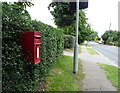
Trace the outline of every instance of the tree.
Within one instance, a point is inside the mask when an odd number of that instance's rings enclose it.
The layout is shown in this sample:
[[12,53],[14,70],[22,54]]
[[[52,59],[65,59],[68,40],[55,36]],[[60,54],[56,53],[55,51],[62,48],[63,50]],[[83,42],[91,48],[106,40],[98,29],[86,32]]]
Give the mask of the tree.
[[[75,36],[75,34],[76,28],[75,30],[76,23],[75,25],[76,21],[75,23],[76,19],[76,13],[71,12],[69,8],[70,7],[69,2],[53,2],[48,6],[48,10],[49,9],[51,14],[53,15],[55,24],[56,24],[58,28],[60,28],[64,30],[64,34],[72,35]],[[87,23],[87,19],[84,11],[82,10],[80,10],[79,15],[79,34],[78,32],[79,36],[78,34],[79,43],[85,42],[84,41],[84,40],[88,40],[91,33],[93,32],[91,28],[90,24]]]
[[26,9],[27,6],[30,7],[34,5],[34,4],[29,1],[29,2],[24,0],[20,0],[20,2],[14,2],[14,4],[18,5],[16,6],[20,6],[25,9]]
[[119,39],[119,35],[118,31],[114,30],[116,31],[110,30],[109,31],[105,31],[105,32],[102,36],[103,41],[104,39],[104,44],[110,43],[113,44],[117,43]]
[[93,32],[90,37],[90,40],[95,40],[95,37],[98,37],[98,32],[94,31]]
[[69,9],[69,3],[67,2],[51,2],[53,3],[49,4],[48,9],[49,9],[51,14],[53,15],[55,24],[60,28],[62,28],[62,27],[71,25],[74,21],[75,20],[75,16]]

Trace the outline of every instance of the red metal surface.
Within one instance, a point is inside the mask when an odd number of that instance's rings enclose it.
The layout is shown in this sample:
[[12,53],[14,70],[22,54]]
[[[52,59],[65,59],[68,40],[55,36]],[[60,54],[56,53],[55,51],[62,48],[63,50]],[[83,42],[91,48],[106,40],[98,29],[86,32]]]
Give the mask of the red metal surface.
[[41,62],[41,57],[40,53],[41,47],[41,33],[37,31],[25,31],[23,32],[22,33],[22,38],[21,36],[22,46],[22,50],[25,54],[25,55],[27,58],[29,63],[35,64],[39,64],[37,63]]

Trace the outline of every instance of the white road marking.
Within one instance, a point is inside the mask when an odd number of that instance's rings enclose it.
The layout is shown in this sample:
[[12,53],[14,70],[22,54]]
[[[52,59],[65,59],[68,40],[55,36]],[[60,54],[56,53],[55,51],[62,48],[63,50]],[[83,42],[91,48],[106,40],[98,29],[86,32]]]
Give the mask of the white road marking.
[[[117,67],[119,66],[114,63],[116,61],[110,61],[108,57],[104,57],[106,56],[104,55],[95,49],[96,51],[97,52],[106,60],[112,64],[113,65]],[[92,46],[91,48],[93,49]]]

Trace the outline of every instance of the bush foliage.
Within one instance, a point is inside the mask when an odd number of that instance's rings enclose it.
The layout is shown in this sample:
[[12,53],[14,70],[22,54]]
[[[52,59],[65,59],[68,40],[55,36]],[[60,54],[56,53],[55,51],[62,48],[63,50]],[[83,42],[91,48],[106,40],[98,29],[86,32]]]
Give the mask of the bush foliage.
[[120,41],[119,43],[120,39],[120,32],[115,30],[116,31],[112,30],[108,30],[110,31],[105,31],[105,32],[102,36],[102,38],[104,42],[104,44],[106,44],[118,46],[120,47]]
[[[63,49],[63,34],[61,30],[59,29],[54,28],[39,21],[33,20],[31,20],[31,18],[28,12],[22,7],[14,3],[2,3],[2,54],[2,61],[3,61],[2,65],[3,73],[2,86],[3,91],[35,91],[36,87],[35,86],[41,82],[47,74],[51,65],[55,62],[58,56],[62,55]],[[21,46],[20,42],[21,32],[24,31],[41,31],[42,35],[41,42],[42,42],[41,55],[42,62],[39,63],[35,65],[33,64],[29,64],[27,63],[23,53],[21,51]]]
[[64,48],[66,48],[70,49],[74,47],[75,39],[75,37],[70,35],[64,35]]

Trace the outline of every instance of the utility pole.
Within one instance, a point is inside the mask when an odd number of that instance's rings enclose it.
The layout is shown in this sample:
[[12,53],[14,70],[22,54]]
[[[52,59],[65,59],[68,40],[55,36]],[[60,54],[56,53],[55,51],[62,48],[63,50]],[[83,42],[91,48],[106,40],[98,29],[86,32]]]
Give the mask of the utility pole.
[[120,0],[118,3],[118,30],[120,33]]
[[76,0],[77,4],[76,2],[76,36],[74,50],[74,59],[73,72],[75,74],[77,74],[78,70],[78,33],[79,19],[79,0]]
[[[74,49],[74,58],[73,69],[73,73],[76,74],[77,74],[78,70],[78,32],[79,28],[78,30],[79,26],[79,9],[83,9],[88,8],[88,0],[76,0],[76,2],[74,2],[70,3],[70,10],[74,12],[76,9],[76,35]],[[76,3],[76,4],[75,5],[75,3]]]
[[109,25],[109,32],[111,27],[111,22]]
[[118,30],[120,33],[120,0],[118,3]]

